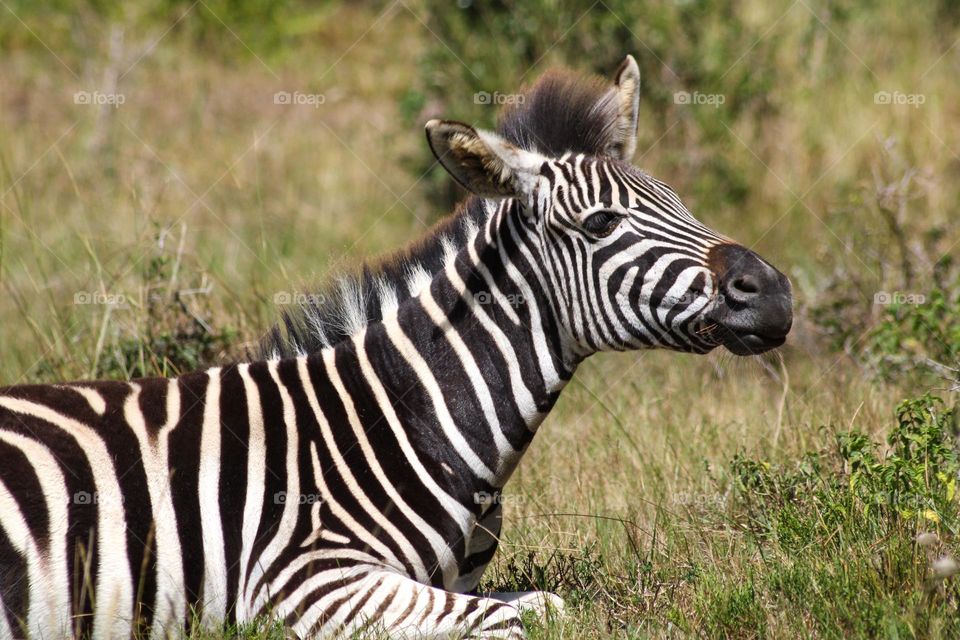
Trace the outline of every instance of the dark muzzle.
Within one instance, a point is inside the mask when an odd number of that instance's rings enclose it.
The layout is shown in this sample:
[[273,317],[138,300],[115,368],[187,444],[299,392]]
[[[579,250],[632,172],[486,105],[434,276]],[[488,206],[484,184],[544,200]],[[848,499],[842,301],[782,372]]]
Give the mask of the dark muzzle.
[[753,252],[740,245],[726,244],[714,247],[710,253],[710,263],[719,283],[719,297],[714,307],[707,315],[707,319],[718,326],[711,333],[724,346],[733,353],[739,355],[753,355],[775,348],[783,344],[792,326],[792,303],[791,286],[787,277]]

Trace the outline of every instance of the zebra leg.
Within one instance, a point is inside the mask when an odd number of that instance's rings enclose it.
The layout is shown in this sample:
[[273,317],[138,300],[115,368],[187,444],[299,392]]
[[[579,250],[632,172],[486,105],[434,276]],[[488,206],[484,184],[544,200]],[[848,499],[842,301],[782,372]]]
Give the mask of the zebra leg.
[[307,609],[293,628],[300,638],[352,637],[359,632],[370,631],[376,638],[380,632],[391,638],[417,639],[466,638],[479,640],[498,639],[521,640],[524,636],[519,609],[511,604],[487,597],[455,593],[428,586],[393,571],[377,569],[351,585],[349,597],[340,597],[334,607],[318,602]]
[[546,620],[549,614],[563,616],[565,607],[563,599],[552,593],[541,591],[531,591],[529,592],[494,592],[483,594],[488,598],[507,603],[515,607],[522,613],[533,612],[539,620]]

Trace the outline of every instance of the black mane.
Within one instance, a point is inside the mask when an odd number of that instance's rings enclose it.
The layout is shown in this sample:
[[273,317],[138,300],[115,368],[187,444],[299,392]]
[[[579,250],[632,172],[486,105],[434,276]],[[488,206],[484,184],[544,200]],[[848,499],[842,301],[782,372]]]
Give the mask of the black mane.
[[[283,312],[281,321],[264,337],[255,356],[259,358],[288,357],[312,353],[354,335],[358,322],[369,323],[381,320],[384,290],[392,290],[399,302],[410,296],[407,283],[410,274],[422,270],[432,276],[444,267],[444,243],[460,247],[465,244],[472,228],[483,228],[487,215],[481,199],[470,195],[451,215],[434,226],[425,236],[382,261],[363,264],[352,273],[341,274],[297,306]],[[515,145],[557,158],[567,152],[602,155],[616,133],[616,94],[611,83],[599,77],[582,75],[565,70],[550,70],[522,94],[524,99],[505,109],[500,115],[497,132]]]
[[529,89],[523,93],[523,101],[508,107],[500,116],[497,132],[515,145],[557,158],[567,152],[601,155],[611,143],[617,130],[617,98],[612,84],[603,78],[578,74],[564,69],[555,69],[547,72]]

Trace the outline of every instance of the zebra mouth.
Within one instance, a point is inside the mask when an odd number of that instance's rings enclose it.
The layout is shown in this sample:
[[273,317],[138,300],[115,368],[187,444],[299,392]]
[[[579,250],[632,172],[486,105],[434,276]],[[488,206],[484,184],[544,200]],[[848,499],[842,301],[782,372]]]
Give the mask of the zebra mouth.
[[757,355],[776,348],[783,345],[786,340],[786,334],[778,335],[769,335],[737,328],[712,319],[700,322],[696,332],[699,336],[712,342],[718,346],[722,346],[735,355],[742,356]]
[[769,336],[757,333],[747,332],[739,332],[728,327],[723,327],[721,343],[725,348],[736,355],[744,356],[760,354],[783,345],[787,336]]
[[738,330],[728,325],[719,324],[714,334],[719,342],[732,354],[740,356],[753,356],[778,347],[788,340],[786,335],[772,336],[754,332]]

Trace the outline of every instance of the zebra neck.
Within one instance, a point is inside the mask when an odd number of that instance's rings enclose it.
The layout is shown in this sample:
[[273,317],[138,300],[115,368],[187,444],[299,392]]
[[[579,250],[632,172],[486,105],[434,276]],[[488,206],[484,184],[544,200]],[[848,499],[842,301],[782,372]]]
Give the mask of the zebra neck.
[[347,419],[338,429],[370,434],[372,451],[386,452],[400,446],[406,459],[418,459],[430,477],[440,478],[445,490],[462,501],[469,501],[475,492],[501,488],[573,372],[552,309],[554,303],[539,271],[537,248],[526,238],[520,213],[505,206],[483,229],[476,228],[464,244],[445,246],[443,267],[417,284],[416,293],[348,339],[307,358],[318,397],[329,398],[334,408],[342,402]]
[[[437,384],[438,398],[447,407],[439,409],[455,426],[491,471],[490,484],[499,487],[504,484],[530,441],[573,374],[576,362],[554,316],[555,303],[540,267],[542,259],[517,206],[503,205],[459,251],[449,250],[444,267],[417,296],[400,305],[396,316],[384,320],[384,337],[403,353],[421,384]],[[379,333],[368,329],[365,339],[368,354],[372,351],[369,341]]]

